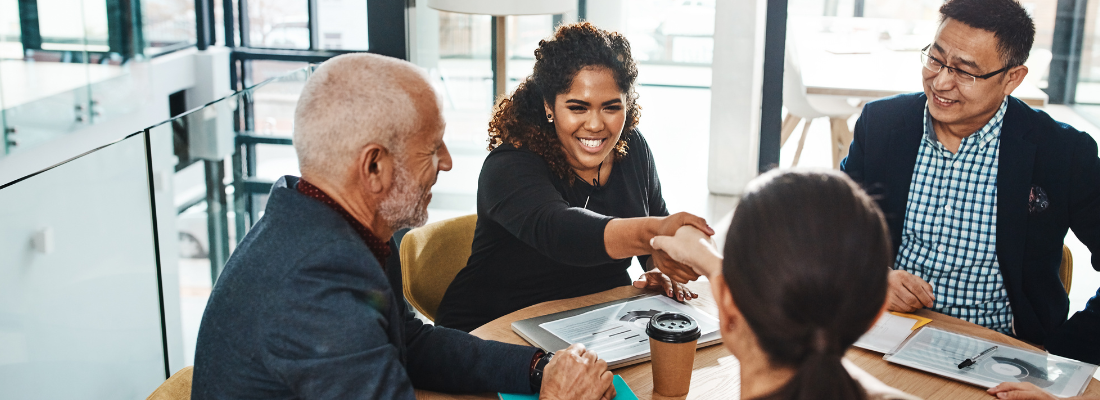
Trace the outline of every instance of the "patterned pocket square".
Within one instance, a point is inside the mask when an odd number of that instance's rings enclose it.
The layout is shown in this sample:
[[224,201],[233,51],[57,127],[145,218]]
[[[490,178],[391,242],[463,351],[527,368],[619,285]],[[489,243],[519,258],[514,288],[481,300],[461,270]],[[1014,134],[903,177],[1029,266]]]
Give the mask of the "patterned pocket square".
[[1029,210],[1031,214],[1036,214],[1043,211],[1048,208],[1049,204],[1048,197],[1041,187],[1033,184],[1029,196]]

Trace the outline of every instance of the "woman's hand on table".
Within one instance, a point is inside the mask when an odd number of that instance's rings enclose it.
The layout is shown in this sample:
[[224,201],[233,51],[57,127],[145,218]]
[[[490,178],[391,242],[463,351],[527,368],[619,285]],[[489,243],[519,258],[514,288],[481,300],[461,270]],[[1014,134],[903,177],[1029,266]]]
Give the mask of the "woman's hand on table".
[[683,301],[698,298],[698,295],[691,291],[686,285],[673,281],[665,274],[658,270],[654,270],[645,273],[635,281],[633,282],[633,286],[643,289],[658,291],[671,298],[682,302]]
[[587,350],[584,344],[574,344],[563,350],[554,353],[553,357],[546,367],[539,399],[546,400],[596,399],[609,400],[616,396],[613,382],[613,374],[608,369],[607,362],[599,358],[595,352]]
[[[1020,400],[1058,400],[1062,399],[1042,390],[1032,383],[1020,382],[1005,382],[987,390],[988,393],[995,396],[999,399]],[[1100,397],[1088,395],[1089,396],[1078,396],[1063,399],[1072,400],[1100,400]]]
[[693,268],[693,272],[710,277],[720,274],[721,270],[722,255],[718,252],[715,244],[708,233],[699,230],[692,226],[682,226],[676,230],[672,236],[658,236],[653,238],[650,243],[653,248],[667,255],[678,262]]
[[[685,264],[681,259],[671,255],[662,249],[654,248],[652,255],[654,266],[663,272],[673,280],[680,283],[696,280],[701,275],[693,266]],[[707,225],[705,219],[685,212],[680,212],[663,218],[657,230],[657,236],[674,236],[681,228],[688,227],[708,236],[714,235],[714,230]],[[651,247],[653,242],[650,240]]]

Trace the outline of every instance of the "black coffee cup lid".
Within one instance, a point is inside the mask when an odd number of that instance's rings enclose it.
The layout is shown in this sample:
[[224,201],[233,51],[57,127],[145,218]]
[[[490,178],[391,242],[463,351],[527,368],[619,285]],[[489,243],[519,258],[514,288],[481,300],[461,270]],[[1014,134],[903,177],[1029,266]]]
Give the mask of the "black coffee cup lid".
[[647,326],[646,331],[647,335],[653,340],[657,340],[668,343],[684,343],[696,340],[701,336],[701,331],[696,320],[689,315],[677,312],[662,312],[653,316]]

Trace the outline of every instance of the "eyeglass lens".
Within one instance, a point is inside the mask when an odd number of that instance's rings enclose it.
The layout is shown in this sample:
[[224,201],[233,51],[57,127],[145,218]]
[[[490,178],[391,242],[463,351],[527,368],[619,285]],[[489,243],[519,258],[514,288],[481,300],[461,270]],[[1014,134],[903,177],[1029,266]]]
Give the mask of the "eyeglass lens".
[[[973,86],[976,81],[975,77],[960,71],[953,68],[947,67],[948,71],[954,78],[957,84],[964,86]],[[946,66],[930,56],[924,51],[921,51],[921,57],[922,65],[930,71],[937,74]]]

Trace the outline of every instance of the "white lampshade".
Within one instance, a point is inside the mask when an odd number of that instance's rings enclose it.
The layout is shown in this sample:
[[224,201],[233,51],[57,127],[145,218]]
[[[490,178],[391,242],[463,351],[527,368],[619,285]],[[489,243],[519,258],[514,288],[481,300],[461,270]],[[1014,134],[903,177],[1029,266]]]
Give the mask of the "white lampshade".
[[561,14],[576,10],[577,0],[428,0],[426,5],[436,10],[460,13],[501,16],[514,15],[532,15]]

